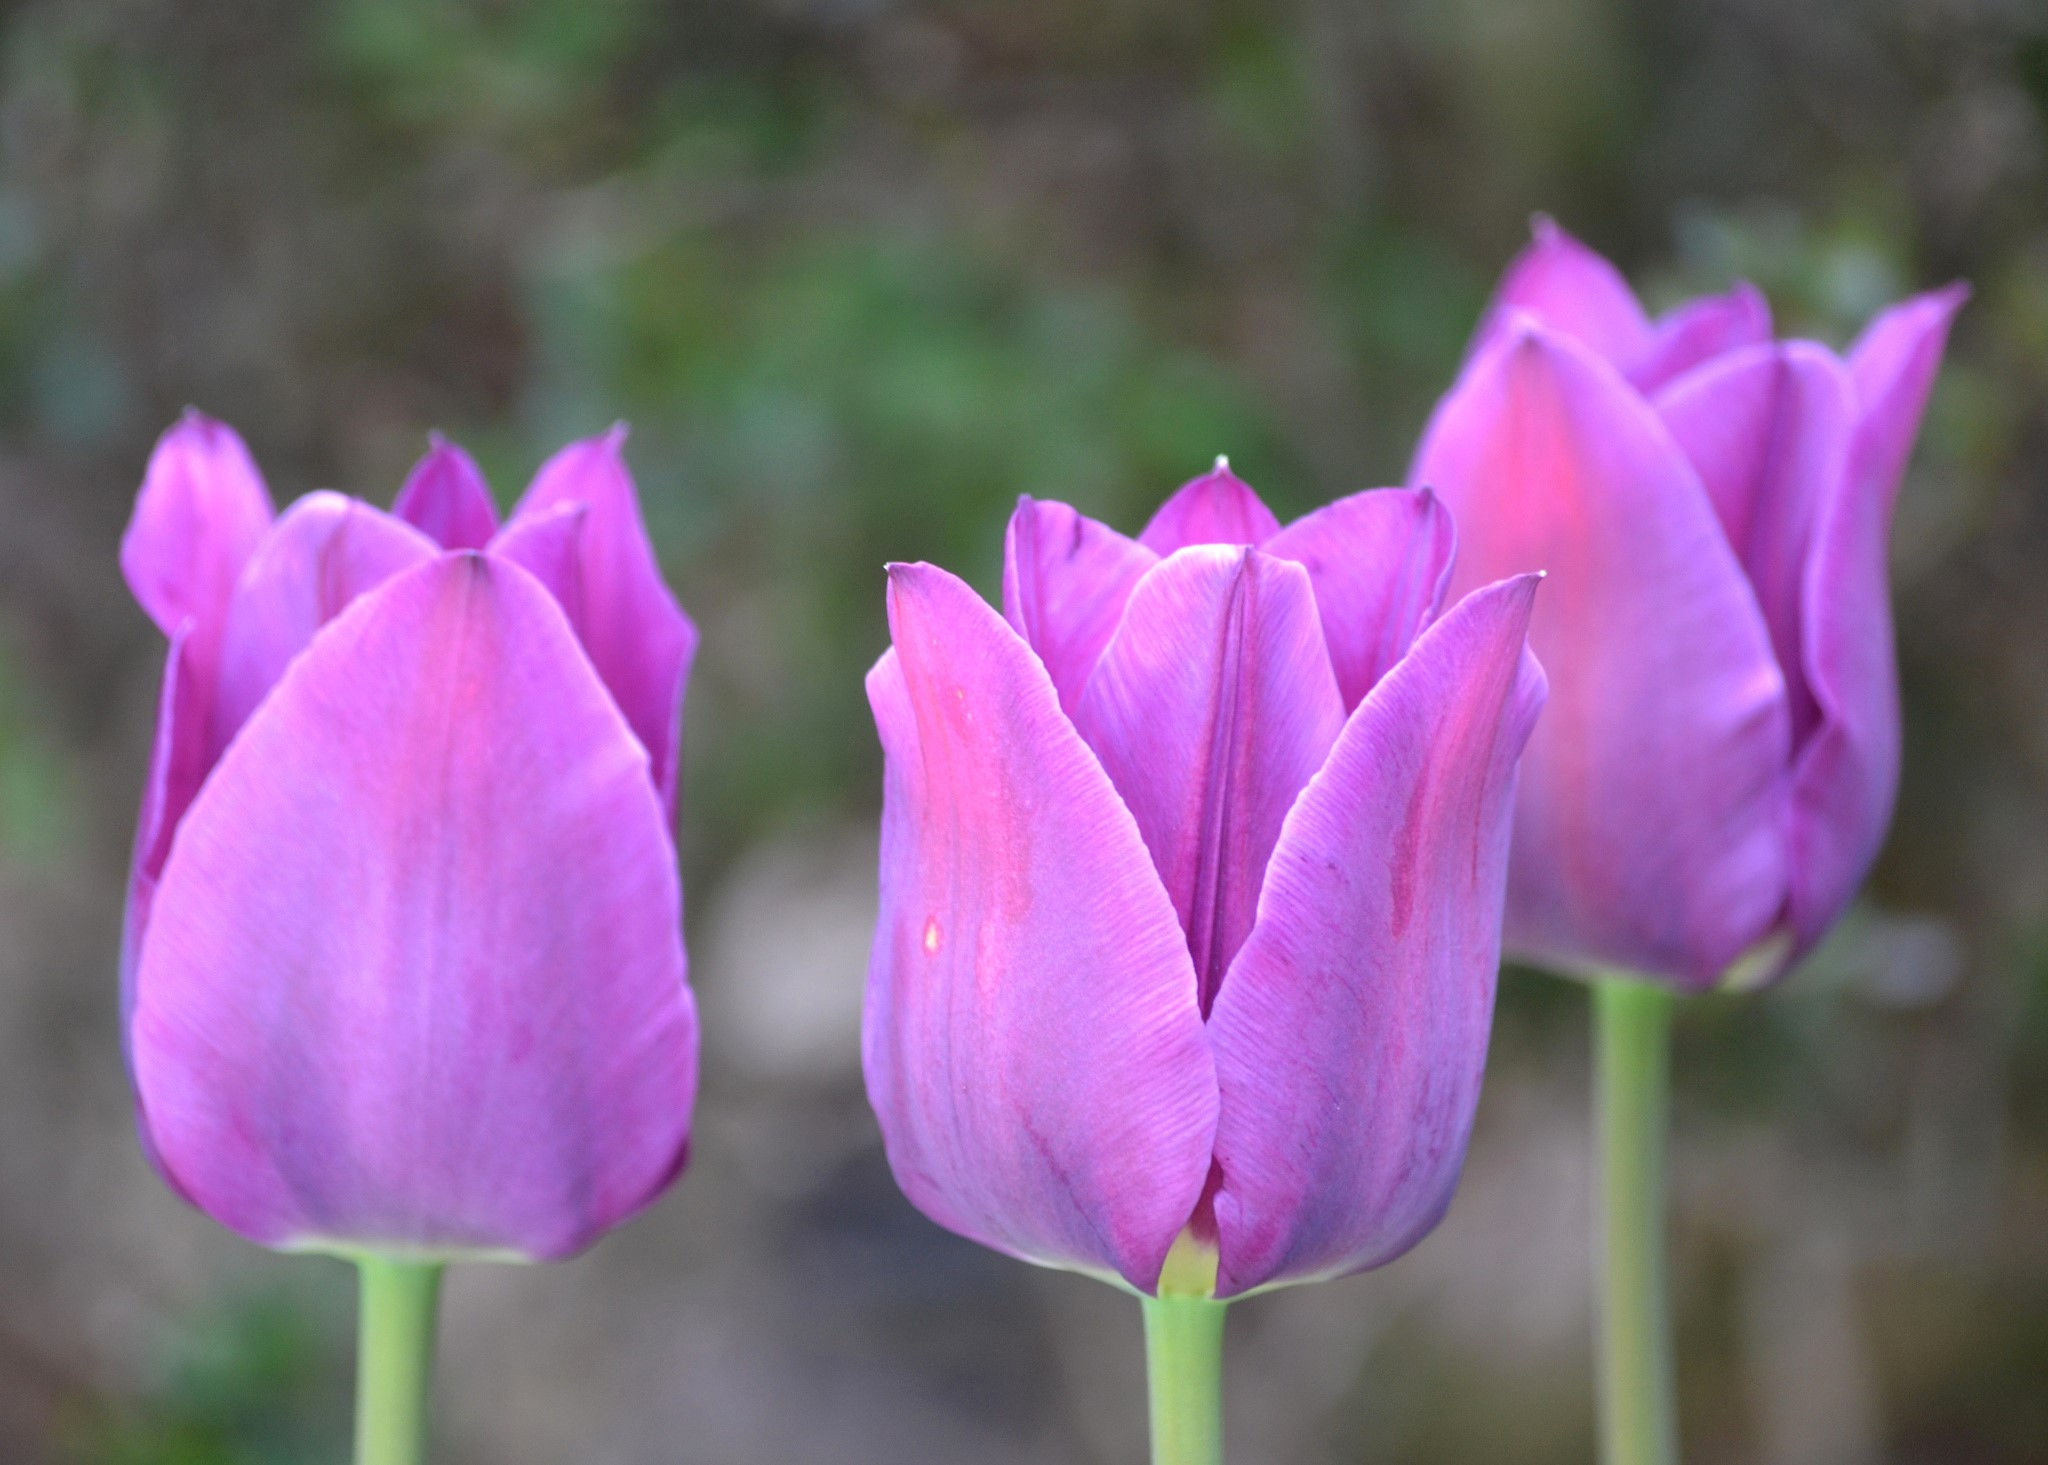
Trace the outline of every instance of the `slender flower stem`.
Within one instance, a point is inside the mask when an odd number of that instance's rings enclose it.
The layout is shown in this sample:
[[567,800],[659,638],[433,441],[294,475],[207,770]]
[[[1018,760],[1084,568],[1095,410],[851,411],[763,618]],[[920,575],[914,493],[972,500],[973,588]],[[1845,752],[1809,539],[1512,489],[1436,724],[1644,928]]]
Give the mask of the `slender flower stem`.
[[356,1410],[356,1465],[423,1465],[427,1458],[428,1408],[442,1265],[366,1255],[360,1258],[359,1344]]
[[1600,1213],[1595,1262],[1601,1285],[1597,1365],[1602,1465],[1677,1465],[1674,1359],[1667,1291],[1665,1251],[1665,1153],[1669,1114],[1669,1037],[1673,998],[1666,989],[1616,976],[1595,981],[1593,991],[1597,1035],[1595,1108],[1599,1139]]
[[1169,1295],[1143,1298],[1153,1465],[1221,1465],[1223,1454],[1221,1382],[1224,1320],[1228,1304],[1206,1296]]

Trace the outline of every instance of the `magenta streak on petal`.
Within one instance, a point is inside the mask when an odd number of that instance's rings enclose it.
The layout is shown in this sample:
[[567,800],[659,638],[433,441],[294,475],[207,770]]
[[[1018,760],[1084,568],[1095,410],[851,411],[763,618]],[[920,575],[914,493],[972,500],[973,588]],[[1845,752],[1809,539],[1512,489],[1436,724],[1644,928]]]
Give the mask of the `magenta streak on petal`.
[[1455,534],[1450,514],[1427,487],[1418,490],[1376,489],[1342,498],[1290,524],[1263,547],[1267,553],[1300,563],[1309,571],[1345,711],[1357,705],[1436,615],[1448,584],[1455,555]]
[[445,549],[474,549],[489,544],[499,525],[486,481],[471,456],[459,446],[433,434],[430,449],[413,468],[394,503],[392,514],[417,528]]
[[886,754],[880,899],[863,1022],[863,1071],[893,1171],[909,1199],[936,1222],[1013,1256],[1116,1275],[1148,1291],[1201,1193],[1214,1140],[1216,1087],[1185,940],[1130,814],[1063,712],[1044,667],[1003,620],[960,580],[926,564],[891,567],[889,601],[893,648],[870,673],[867,686]]
[[418,529],[369,505],[333,492],[317,491],[293,502],[249,560],[229,604],[221,646],[221,662],[207,756],[209,767],[299,653],[358,596],[437,554],[436,544]]
[[1102,651],[1116,627],[1134,584],[1159,558],[1153,551],[1061,503],[1020,498],[1006,533],[1003,590],[1004,616],[1043,661],[1060,694],[1061,708],[1071,714]]
[[1330,1276],[1385,1263],[1411,1246],[1443,1215],[1459,1172],[1480,1086],[1492,1009],[1517,759],[1544,699],[1543,675],[1523,646],[1537,576],[1525,576],[1477,590],[1440,618],[1352,713],[1327,761],[1289,812],[1267,872],[1256,923],[1225,980],[1210,1019],[1222,1103],[1215,1154],[1223,1181],[1213,1200],[1220,1247],[1219,1296],[1273,1283]]
[[1178,552],[1147,573],[1133,592],[1121,625],[1098,663],[1073,719],[1131,811],[1186,932],[1205,1015],[1253,918],[1260,882],[1286,812],[1334,743],[1344,716],[1307,571],[1293,562],[1235,546],[1202,546]]
[[184,1194],[226,1226],[265,1244],[508,1252],[544,1259],[573,1253],[652,1198],[681,1165],[695,1080],[695,1025],[678,926],[680,896],[666,820],[637,744],[546,591],[518,567],[469,553],[434,558],[359,598],[296,659],[226,752],[185,818],[161,881],[139,967],[133,1035],[136,1081],[162,1166]]
[[1257,494],[1230,470],[1226,460],[1219,458],[1214,469],[1187,482],[1160,507],[1139,537],[1140,543],[1162,556],[1191,545],[1212,544],[1259,545],[1279,531],[1279,522]]

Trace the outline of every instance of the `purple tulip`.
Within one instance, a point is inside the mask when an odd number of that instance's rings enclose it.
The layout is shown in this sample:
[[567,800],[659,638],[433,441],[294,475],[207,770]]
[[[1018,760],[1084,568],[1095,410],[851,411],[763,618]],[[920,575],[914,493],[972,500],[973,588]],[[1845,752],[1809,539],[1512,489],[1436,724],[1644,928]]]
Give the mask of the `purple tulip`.
[[136,845],[123,967],[124,1023],[145,1145],[169,1184],[224,1225],[273,1248],[556,1257],[577,1251],[656,1196],[681,1168],[694,1089],[696,1029],[682,946],[672,817],[681,698],[696,635],[661,581],[621,453],[622,431],[570,446],[548,463],[502,530],[478,471],[461,450],[437,442],[389,513],[330,492],[307,494],[277,518],[257,469],[233,430],[192,413],[159,441],[121,549],[135,596],[172,643]]
[[1456,585],[1541,567],[1555,572],[1530,631],[1555,693],[1520,780],[1505,934],[1510,950],[1563,971],[1618,969],[1690,990],[1771,979],[1810,948],[1838,917],[1873,862],[1888,823],[1899,771],[1899,707],[1886,579],[1887,532],[1896,493],[1962,287],[1921,295],[1881,314],[1844,358],[1810,341],[1776,341],[1763,298],[1746,285],[1650,321],[1614,267],[1544,219],[1532,245],[1510,268],[1461,379],[1439,407],[1412,474],[1444,496],[1464,530]]
[[1058,504],[1022,500],[1008,531],[1002,617],[954,575],[925,564],[890,568],[892,646],[867,679],[887,762],[879,911],[864,1021],[864,1072],[895,1174],[910,1199],[941,1225],[1022,1259],[1104,1275],[1151,1293],[1178,1237],[1215,1258],[1217,1296],[1362,1269],[1391,1260],[1431,1229],[1450,1200],[1476,1102],[1493,999],[1514,764],[1542,700],[1542,677],[1523,645],[1536,576],[1489,585],[1437,616],[1452,556],[1451,519],[1428,493],[1376,490],[1338,501],[1286,528],[1222,464],[1174,496],[1135,541]]

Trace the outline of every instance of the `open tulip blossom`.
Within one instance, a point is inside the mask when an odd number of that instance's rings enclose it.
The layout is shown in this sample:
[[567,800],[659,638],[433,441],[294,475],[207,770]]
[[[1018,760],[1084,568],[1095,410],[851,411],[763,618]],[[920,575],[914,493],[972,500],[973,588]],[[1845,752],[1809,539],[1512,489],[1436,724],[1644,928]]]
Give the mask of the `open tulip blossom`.
[[1888,825],[1899,773],[1901,727],[1885,560],[1893,505],[1962,288],[1922,295],[1881,313],[1844,357],[1814,342],[1775,339],[1767,303],[1746,284],[1651,321],[1614,267],[1545,219],[1533,243],[1508,271],[1459,381],[1441,404],[1416,458],[1412,481],[1431,485],[1456,512],[1462,536],[1454,587],[1540,567],[1553,573],[1529,632],[1553,692],[1521,770],[1506,911],[1507,948],[1539,965],[1597,979],[1609,1179],[1608,1458],[1629,1465],[1672,1458],[1667,1335],[1654,1303],[1657,1220],[1623,1213],[1658,1201],[1669,993],[1772,981],[1827,933],[1869,871]]
[[1454,552],[1450,515],[1427,491],[1373,490],[1338,501],[1286,528],[1223,463],[1170,498],[1135,541],[1058,503],[1021,501],[1007,535],[1001,616],[964,582],[929,564],[891,566],[887,603],[893,644],[867,679],[886,759],[879,909],[863,1027],[864,1074],[896,1178],[910,1199],[940,1225],[1027,1261],[1092,1273],[1145,1296],[1156,1460],[1213,1461],[1221,1448],[1215,1380],[1226,1299],[1380,1265],[1414,1245],[1445,1212],[1462,1162],[1482,1073],[1493,1001],[1516,761],[1543,699],[1542,674],[1523,646],[1538,576],[1518,573],[1442,608]]
[[192,413],[159,441],[122,546],[122,567],[138,600],[171,642],[137,837],[123,959],[123,1020],[145,1148],[171,1188],[225,1225],[266,1246],[358,1258],[365,1276],[357,1458],[386,1465],[417,1460],[439,1264],[468,1257],[552,1259],[578,1251],[656,1197],[683,1165],[696,1077],[696,1025],[679,926],[680,891],[672,829],[681,700],[696,635],[659,577],[615,431],[558,453],[501,529],[483,480],[461,450],[437,442],[388,512],[330,492],[307,494],[277,518],[256,467],[233,430]]

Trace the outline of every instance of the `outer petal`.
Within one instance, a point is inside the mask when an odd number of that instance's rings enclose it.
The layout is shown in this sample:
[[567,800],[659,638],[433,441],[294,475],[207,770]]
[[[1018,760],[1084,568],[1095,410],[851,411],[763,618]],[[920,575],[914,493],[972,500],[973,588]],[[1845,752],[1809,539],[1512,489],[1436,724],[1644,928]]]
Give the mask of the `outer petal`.
[[1026,1260],[1119,1275],[1143,1290],[1153,1287],[1170,1244],[1191,1215],[1207,1173],[1216,1120],[1215,1080],[1186,943],[1129,813],[1059,707],[1050,679],[1022,641],[961,581],[928,565],[894,567],[889,604],[895,644],[867,680],[886,755],[880,906],[864,1014],[863,1055],[867,1086],[898,1182],[915,1205],[944,1226]]
[[1847,373],[1833,354],[1810,342],[1748,348],[1722,357],[1679,379],[1656,400],[1659,413],[1699,474],[1759,601],[1787,687],[1794,747],[1800,746],[1818,721],[1818,710],[1805,676],[1802,643],[1806,575],[1818,514],[1838,495],[1847,471],[1855,408]]
[[1790,741],[1784,690],[1762,616],[1697,476],[1638,393],[1576,342],[1527,323],[1472,366],[1438,411],[1419,455],[1415,478],[1434,484],[1456,516],[1462,537],[1454,588],[1541,567],[1555,571],[1530,635],[1554,688],[1549,713],[1533,737],[1522,775],[1508,911],[1508,944],[1522,954],[1568,970],[1615,965],[1691,987],[1708,986],[1779,917],[1787,889],[1780,803]]
[[1187,482],[1159,508],[1140,536],[1140,542],[1162,556],[1184,547],[1201,544],[1261,544],[1280,529],[1278,520],[1251,488],[1230,471],[1227,459],[1219,457],[1213,470]]
[[499,528],[496,511],[484,476],[466,451],[434,434],[429,450],[413,468],[393,505],[392,514],[413,525],[446,549],[472,549],[486,546]]
[[243,566],[270,524],[273,510],[267,490],[244,445],[231,428],[192,411],[162,435],[151,457],[120,551],[121,567],[134,595],[171,642],[161,685],[158,716],[132,855],[121,964],[123,1024],[131,1006],[134,964],[172,835],[212,762],[209,735],[222,632],[232,591]]
[[1655,333],[1633,290],[1613,264],[1564,230],[1548,216],[1539,214],[1531,220],[1532,240],[1505,271],[1475,346],[1475,356],[1512,329],[1517,314],[1528,314],[1554,330],[1573,338],[1624,372],[1648,355],[1655,345]]
[[239,436],[229,427],[192,411],[162,435],[153,453],[119,552],[123,572],[135,597],[168,638],[190,618],[205,675],[210,679],[213,644],[238,574],[271,522],[273,511],[267,488]]
[[1861,412],[1850,468],[1835,499],[1821,510],[1804,584],[1806,612],[1802,641],[1806,678],[1819,709],[1820,723],[1801,748],[1793,777],[1791,917],[1802,949],[1815,943],[1839,915],[1874,861],[1890,819],[1900,768],[1898,690],[1886,564],[1890,521],[1900,479],[1943,351],[1950,322],[1967,295],[1959,286],[1908,301],[1877,318],[1849,360]]
[[590,510],[581,535],[582,601],[577,626],[587,652],[649,754],[655,781],[671,811],[674,807],[683,694],[698,635],[664,583],[640,515],[636,491],[623,458],[624,427],[566,446],[543,466],[515,512],[512,525],[576,501]]
[[417,529],[366,504],[333,492],[317,491],[294,501],[248,562],[229,605],[221,646],[221,662],[210,735],[209,763],[231,739],[301,651],[355,599],[396,574],[436,556],[436,545]]
[[1641,390],[1651,394],[1685,372],[1724,353],[1771,341],[1773,324],[1766,298],[1754,286],[1742,281],[1725,294],[1700,298],[1672,311],[1656,323],[1653,342],[1645,354],[1626,369],[1631,381]]
[[1003,585],[1004,615],[1045,664],[1059,693],[1062,708],[1071,714],[1092,669],[1115,629],[1134,585],[1159,558],[1155,552],[1063,504],[1021,497],[1006,534]]
[[1374,489],[1335,501],[1288,526],[1264,546],[1265,552],[1304,564],[1313,583],[1331,659],[1346,710],[1352,709],[1395,663],[1437,612],[1448,584],[1457,540],[1450,514],[1427,487],[1418,490]]
[[1214,1200],[1220,1252],[1218,1295],[1378,1266],[1409,1248],[1442,1217],[1458,1176],[1480,1087],[1494,995],[1516,762],[1543,700],[1543,675],[1523,649],[1536,575],[1476,591],[1435,625],[1351,716],[1335,749],[1288,818],[1261,896],[1258,921],[1221,990],[1210,1021],[1222,1099],[1216,1155],[1222,1178]]
[[360,599],[297,660],[224,756],[181,827],[142,952],[134,1033],[136,1076],[156,1148],[174,1183],[223,1224],[268,1245],[567,1255],[648,1201],[681,1165],[694,1086],[695,1023],[678,931],[679,888],[663,811],[646,776],[644,757],[545,591],[521,570],[468,554],[434,560]]
[[1288,810],[1330,750],[1345,719],[1308,574],[1300,565],[1248,548],[1216,545],[1178,551],[1141,580],[1081,699],[1074,721],[1130,810],[1185,930],[1207,1013],[1227,967],[1250,930],[1265,866]]
[[206,773],[205,746],[209,704],[195,692],[186,656],[193,623],[189,620],[172,635],[160,686],[158,711],[133,848],[120,959],[122,1038],[125,1051],[129,1042],[128,1021],[133,1009],[134,973],[157,886],[176,826],[198,789]]

